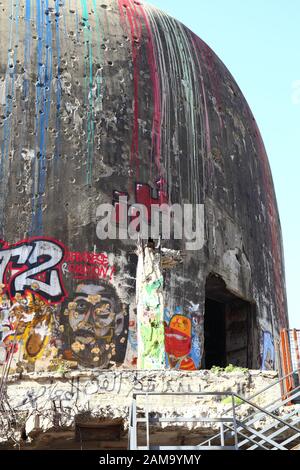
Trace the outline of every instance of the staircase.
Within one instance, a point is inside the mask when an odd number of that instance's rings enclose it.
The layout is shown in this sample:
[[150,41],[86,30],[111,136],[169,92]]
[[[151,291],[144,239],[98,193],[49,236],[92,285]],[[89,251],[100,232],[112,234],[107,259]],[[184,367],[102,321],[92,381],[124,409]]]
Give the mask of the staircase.
[[[299,370],[288,374],[249,398],[243,397],[233,392],[173,393],[134,393],[130,413],[129,442],[129,449],[134,450],[264,450],[300,450],[300,385],[295,386],[292,391],[284,393],[284,384],[291,375],[299,372]],[[162,416],[156,412],[155,403],[159,403],[159,398],[170,399],[180,395],[184,398],[191,397],[198,398],[212,396],[219,401],[225,397],[229,397],[230,403],[227,407],[219,416],[213,417],[208,416],[190,417],[180,417]],[[192,423],[200,423],[207,427],[208,423],[213,423],[221,429],[215,435],[193,446],[182,445],[178,446],[152,445],[151,440],[151,429],[156,428],[166,423],[176,425]],[[282,392],[272,403],[261,405],[263,394],[279,384]],[[138,406],[139,401],[143,401],[142,406]],[[243,418],[246,409],[247,418]],[[141,437],[141,428],[144,433]],[[143,441],[141,445],[138,441]]]

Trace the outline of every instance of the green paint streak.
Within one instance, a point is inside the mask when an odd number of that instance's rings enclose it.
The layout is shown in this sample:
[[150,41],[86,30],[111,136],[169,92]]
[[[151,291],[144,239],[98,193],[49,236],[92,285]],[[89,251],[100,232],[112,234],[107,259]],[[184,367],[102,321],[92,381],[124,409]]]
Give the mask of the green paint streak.
[[159,321],[155,322],[152,322],[149,326],[141,325],[141,334],[143,338],[144,344],[144,350],[141,364],[143,369],[153,368],[154,363],[159,367],[164,364],[164,328],[163,324]]
[[[97,45],[98,59],[98,63],[101,67],[103,63],[103,59],[101,51],[101,35],[100,30],[101,32],[99,16],[97,7],[96,0],[93,0],[92,5],[93,3],[93,7],[96,23],[97,39],[96,41]],[[98,70],[96,75],[97,85],[97,100],[102,101],[101,94],[102,89],[104,85],[103,84],[103,75],[101,70],[99,68],[99,72]]]
[[153,293],[153,291],[155,291],[159,289],[163,286],[163,278],[159,279],[150,284],[145,286],[146,291],[149,295]]
[[145,318],[139,327],[141,328],[140,332],[143,344],[143,353],[141,357],[141,365],[142,369],[160,369],[164,366],[165,360],[164,337],[163,308],[162,302],[163,276],[154,281],[144,285],[143,290],[143,307]]

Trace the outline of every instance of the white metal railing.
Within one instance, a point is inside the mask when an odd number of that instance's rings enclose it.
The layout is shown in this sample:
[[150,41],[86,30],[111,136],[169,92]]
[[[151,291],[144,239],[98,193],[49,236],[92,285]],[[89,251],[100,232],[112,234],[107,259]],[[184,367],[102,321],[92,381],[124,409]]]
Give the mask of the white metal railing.
[[[130,411],[129,442],[129,449],[141,449],[146,450],[151,449],[200,449],[204,450],[211,449],[225,450],[230,449],[238,450],[246,447],[250,450],[258,449],[271,450],[269,449],[287,450],[286,445],[300,439],[300,409],[286,414],[281,418],[275,414],[281,407],[300,397],[300,385],[293,390],[284,401],[281,397],[263,407],[252,401],[280,383],[292,374],[288,374],[253,395],[248,399],[233,392],[167,393],[145,392],[138,392],[133,394],[133,399]],[[224,397],[231,397],[231,402],[227,409],[220,416],[212,417],[159,417],[155,411],[156,406],[152,405],[151,414],[149,412],[149,398],[155,396],[164,397],[168,396],[203,397],[207,396]],[[153,446],[150,441],[150,428],[154,425],[166,423],[219,423],[220,431],[197,446]],[[242,404],[247,405],[255,411],[243,420],[238,419],[237,412]],[[138,426],[141,422],[145,428],[145,445],[139,445]],[[269,418],[270,423],[259,431],[252,426],[265,418]],[[143,408],[137,408],[137,401],[139,397],[144,397],[147,401]],[[290,436],[282,442],[278,442],[280,435],[288,432]],[[143,413],[142,417],[137,415]]]

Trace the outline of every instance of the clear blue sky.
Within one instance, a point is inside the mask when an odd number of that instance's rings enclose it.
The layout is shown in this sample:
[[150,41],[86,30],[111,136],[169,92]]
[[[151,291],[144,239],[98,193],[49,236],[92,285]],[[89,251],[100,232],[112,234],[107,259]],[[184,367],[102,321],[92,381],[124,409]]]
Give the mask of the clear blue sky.
[[284,240],[287,287],[291,327],[300,328],[300,288],[298,284],[300,277],[299,235],[300,227],[300,108],[300,0],[149,0],[150,3],[176,17],[196,33],[211,47],[230,70],[244,94],[256,118],[264,140],[272,169],[279,208]]

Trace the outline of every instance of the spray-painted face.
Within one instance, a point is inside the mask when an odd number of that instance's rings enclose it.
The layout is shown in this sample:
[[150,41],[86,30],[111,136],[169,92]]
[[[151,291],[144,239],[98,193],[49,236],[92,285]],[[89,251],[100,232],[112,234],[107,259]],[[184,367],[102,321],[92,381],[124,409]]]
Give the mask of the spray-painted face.
[[82,295],[75,296],[74,301],[77,305],[75,312],[71,310],[69,316],[69,322],[76,338],[84,344],[88,344],[94,340],[94,338],[102,338],[107,340],[111,340],[113,336],[115,328],[115,319],[116,315],[114,302],[110,299],[96,295],[95,300],[91,299],[91,296],[80,294]]
[[82,285],[78,286],[72,300],[68,304],[68,308],[64,311],[64,315],[67,319],[64,326],[64,332],[67,336],[68,358],[72,358],[84,365],[90,366],[105,367],[113,357],[114,353],[114,340],[122,333],[124,326],[124,314],[121,308],[120,302],[114,290],[110,286],[104,285]]
[[165,343],[166,353],[177,358],[183,357],[189,353],[191,349],[191,336],[192,332],[191,321],[190,319],[182,315],[175,315],[172,318],[168,327],[165,327]]

